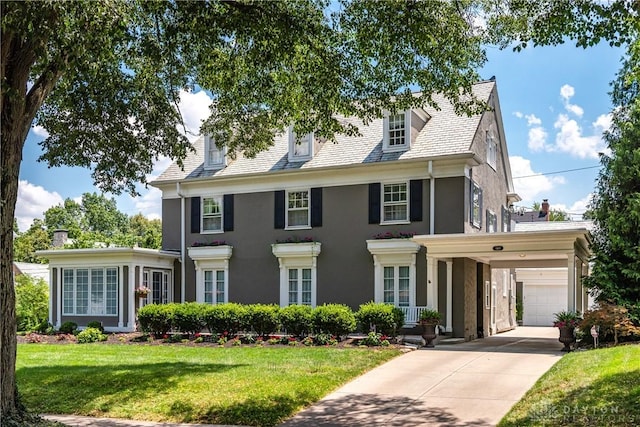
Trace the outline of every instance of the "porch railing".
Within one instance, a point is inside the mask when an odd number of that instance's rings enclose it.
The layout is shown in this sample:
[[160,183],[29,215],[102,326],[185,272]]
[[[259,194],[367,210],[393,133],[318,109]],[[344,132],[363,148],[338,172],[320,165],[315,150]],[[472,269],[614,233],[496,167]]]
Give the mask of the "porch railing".
[[405,326],[414,326],[419,323],[420,313],[428,308],[425,306],[412,306],[408,307],[399,307],[403,312],[405,316]]

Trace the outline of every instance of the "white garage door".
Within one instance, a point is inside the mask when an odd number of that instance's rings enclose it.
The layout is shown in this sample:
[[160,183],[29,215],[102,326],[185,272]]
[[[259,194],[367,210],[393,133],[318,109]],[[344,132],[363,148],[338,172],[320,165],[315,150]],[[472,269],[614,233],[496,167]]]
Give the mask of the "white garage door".
[[553,326],[554,314],[567,309],[567,285],[525,285],[523,291],[523,323],[527,326]]

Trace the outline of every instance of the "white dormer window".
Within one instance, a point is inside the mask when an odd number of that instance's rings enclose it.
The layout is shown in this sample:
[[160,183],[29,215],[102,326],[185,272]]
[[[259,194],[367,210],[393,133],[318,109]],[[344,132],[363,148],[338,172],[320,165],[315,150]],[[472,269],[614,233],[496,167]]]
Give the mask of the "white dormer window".
[[492,130],[487,131],[486,140],[487,162],[494,170],[496,170],[497,160],[497,144],[496,139]]
[[403,112],[385,114],[384,121],[383,152],[388,152],[405,151],[410,147],[411,129],[411,111],[408,110]]
[[214,138],[210,136],[205,136],[205,160],[204,165],[206,170],[215,170],[224,168],[226,165],[226,148],[224,147],[220,148],[217,146]]
[[289,134],[289,152],[288,157],[289,161],[301,161],[310,160],[313,156],[314,147],[313,142],[313,133],[308,134],[303,136],[299,136],[293,131],[293,127],[290,127]]

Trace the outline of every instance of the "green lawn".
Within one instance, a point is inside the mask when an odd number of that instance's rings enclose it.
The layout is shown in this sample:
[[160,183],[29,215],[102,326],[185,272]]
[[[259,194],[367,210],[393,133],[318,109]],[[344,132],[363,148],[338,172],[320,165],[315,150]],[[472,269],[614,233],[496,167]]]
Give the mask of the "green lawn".
[[526,394],[501,421],[499,426],[631,426],[640,425],[640,345],[626,345],[612,348],[570,353],[553,366]]
[[22,344],[18,346],[17,375],[19,390],[28,409],[35,412],[114,417],[153,421],[190,422],[270,426],[275,425],[349,380],[385,361],[398,355],[400,351],[389,349],[384,350],[323,348],[268,348],[242,347],[234,348],[134,345],[76,345]]

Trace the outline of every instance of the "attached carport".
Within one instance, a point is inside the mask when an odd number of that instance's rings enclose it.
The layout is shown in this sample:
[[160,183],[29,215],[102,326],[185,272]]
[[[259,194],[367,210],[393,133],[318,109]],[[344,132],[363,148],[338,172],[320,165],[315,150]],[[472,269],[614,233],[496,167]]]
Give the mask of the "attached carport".
[[[566,268],[566,284],[564,295],[557,294],[552,298],[566,298],[566,309],[583,311],[587,308],[588,296],[583,284],[583,278],[589,274],[588,263],[591,254],[589,249],[590,237],[589,227],[583,223],[574,224],[570,223],[557,223],[554,229],[545,229],[495,233],[424,235],[415,236],[413,240],[426,247],[427,267],[427,288],[429,307],[446,312],[445,324],[450,325],[452,306],[458,302],[452,300],[452,275],[446,275],[446,295],[444,299],[446,307],[438,307],[438,276],[436,267],[439,261],[444,261],[450,264],[455,258],[465,258],[489,265],[491,269],[539,269]],[[492,298],[483,294],[482,298]],[[536,227],[549,226],[544,224]]]

